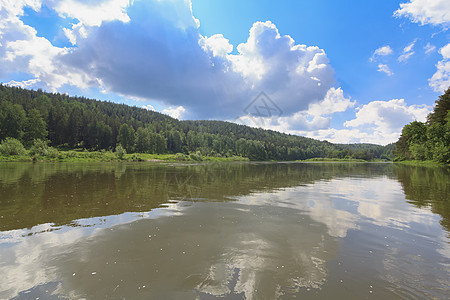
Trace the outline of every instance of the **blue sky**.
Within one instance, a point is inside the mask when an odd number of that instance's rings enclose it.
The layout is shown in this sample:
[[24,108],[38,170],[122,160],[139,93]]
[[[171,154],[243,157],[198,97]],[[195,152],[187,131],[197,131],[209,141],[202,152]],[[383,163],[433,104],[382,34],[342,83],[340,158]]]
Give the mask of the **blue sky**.
[[[129,0],[0,0],[0,82],[30,88],[78,95],[153,109],[181,119],[213,119],[226,120],[334,142],[346,143],[365,142],[385,144],[397,141],[403,125],[415,120],[424,121],[435,101],[450,85],[450,45],[449,40],[450,2],[443,0],[363,1],[303,1],[285,0],[281,1]],[[281,114],[254,115],[245,110],[249,105],[257,105],[261,91],[280,109]]]

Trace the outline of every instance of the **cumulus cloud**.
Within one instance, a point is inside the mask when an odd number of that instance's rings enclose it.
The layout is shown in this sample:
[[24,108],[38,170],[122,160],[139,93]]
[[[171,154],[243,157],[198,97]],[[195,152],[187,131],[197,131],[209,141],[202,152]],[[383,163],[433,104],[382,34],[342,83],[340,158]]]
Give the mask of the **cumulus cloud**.
[[308,113],[313,116],[317,116],[328,115],[333,114],[337,112],[343,112],[350,108],[352,108],[355,104],[355,102],[350,100],[350,98],[345,98],[342,88],[330,88],[327,92],[326,96],[325,96],[324,100],[319,103],[314,103],[309,106]]
[[41,7],[42,3],[38,0],[25,0],[21,1],[2,1],[0,8],[0,63],[2,67],[0,70],[0,77],[3,77],[10,73],[23,72],[31,75],[35,78],[21,84],[27,86],[31,82],[41,87],[54,91],[65,84],[71,84],[83,88],[92,83],[88,76],[68,66],[62,66],[57,63],[55,58],[68,53],[68,49],[64,48],[55,47],[46,38],[37,36],[37,31],[33,28],[23,23],[20,18],[24,13],[24,7],[30,7],[34,10],[38,11]]
[[297,112],[292,115],[285,116],[283,115],[279,116],[275,114],[269,116],[255,115],[249,114],[241,117],[237,120],[240,124],[267,129],[276,130],[282,132],[296,134],[303,131],[318,130],[328,128],[330,127],[331,119],[331,115],[340,112],[346,111],[354,106],[355,102],[350,99],[345,97],[342,88],[330,88],[327,92],[323,100],[318,103],[314,103],[310,104],[307,110]]
[[[9,3],[1,8],[0,31],[0,77],[17,71],[32,75],[30,80],[14,84],[30,87],[34,86],[55,91],[66,85],[82,88],[93,88],[135,99],[151,99],[168,108],[163,112],[178,118],[230,119],[245,115],[245,109],[260,92],[264,91],[283,112],[282,117],[265,123],[273,129],[288,130],[316,130],[329,128],[332,114],[346,110],[355,104],[343,96],[342,89],[333,87],[335,82],[334,73],[324,50],[318,47],[298,44],[289,35],[281,35],[273,22],[256,22],[250,29],[247,41],[236,47],[236,52],[232,53],[234,47],[221,33],[206,38],[199,33],[199,21],[192,15],[192,2],[182,0],[150,1],[103,0],[99,2],[68,0],[23,0]],[[47,38],[38,37],[35,29],[23,23],[21,19],[25,5],[38,12],[43,5],[57,12],[60,17],[70,21],[62,31],[73,46],[64,48],[54,46]],[[377,55],[387,55],[393,51],[388,45],[376,51]]]
[[414,41],[411,43],[403,49],[403,51],[402,55],[399,56],[398,59],[399,62],[405,62],[415,53],[413,49],[416,41]]
[[393,54],[393,52],[392,48],[388,45],[384,46],[383,46],[375,50],[370,60],[373,61],[375,61],[378,57],[383,56],[387,56]]
[[433,89],[435,91],[441,93],[445,92],[450,86],[450,42],[446,46],[442,47],[439,51],[443,58],[442,60],[438,62],[436,66],[437,70],[433,76],[429,80],[429,84]]
[[186,110],[183,106],[180,106],[176,107],[170,107],[166,109],[163,109],[162,113],[166,114],[172,117],[177,119],[181,119],[186,111]]
[[117,20],[125,23],[131,20],[125,11],[130,4],[131,0],[105,0],[97,1],[57,0],[42,0],[42,2],[53,9],[63,17],[67,17],[76,19],[85,26],[99,26],[104,22]]
[[[184,26],[176,26],[171,18],[165,18],[165,14],[174,15],[180,10],[180,6],[168,6],[166,2],[150,1],[148,2],[137,2],[127,10],[130,22],[109,22],[95,28],[91,28],[88,37],[77,42],[77,48],[72,49],[68,54],[58,56],[61,62],[85,74],[89,74],[104,85],[107,90],[125,95],[156,99],[168,105],[185,107],[187,115],[192,118],[230,118],[241,115],[246,106],[261,91],[266,92],[289,116],[308,108],[309,104],[323,100],[327,92],[334,82],[334,75],[325,52],[316,46],[297,45],[290,36],[281,36],[273,22],[257,22],[250,28],[248,41],[237,46],[237,54],[230,54],[234,47],[220,34],[208,38],[200,35],[192,14]],[[191,13],[190,6],[183,2],[186,12]]]
[[388,76],[392,76],[394,74],[390,69],[388,65],[384,64],[379,64],[378,66],[378,70],[376,71],[381,72],[382,72],[388,75]]
[[403,126],[415,120],[424,122],[426,120],[426,116],[430,113],[431,107],[424,105],[407,105],[404,99],[394,99],[389,101],[373,101],[359,108],[356,114],[356,118],[345,122],[344,126],[362,130],[364,132],[373,134],[382,138],[382,140],[388,143],[393,142],[397,140]]
[[202,37],[199,42],[202,47],[203,47],[205,51],[210,51],[212,52],[214,56],[219,56],[224,57],[228,54],[232,52],[234,46],[230,44],[228,39],[227,39],[221,34],[216,34],[212,36],[208,38],[209,37]]
[[419,23],[422,25],[428,24],[435,25],[444,25],[446,28],[450,23],[450,2],[446,0],[411,0],[408,2],[400,4],[400,8],[394,12],[394,16],[399,17],[408,17],[412,22]]

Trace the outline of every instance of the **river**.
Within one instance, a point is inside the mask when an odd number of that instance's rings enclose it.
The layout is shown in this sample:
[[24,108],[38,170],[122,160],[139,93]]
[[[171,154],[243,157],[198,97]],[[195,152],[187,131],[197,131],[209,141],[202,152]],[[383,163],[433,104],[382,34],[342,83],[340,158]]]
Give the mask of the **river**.
[[290,299],[295,297],[303,299],[447,299],[450,287],[450,176],[448,168],[430,168],[381,163],[260,163],[246,162],[193,164],[171,163],[0,163],[0,299]]

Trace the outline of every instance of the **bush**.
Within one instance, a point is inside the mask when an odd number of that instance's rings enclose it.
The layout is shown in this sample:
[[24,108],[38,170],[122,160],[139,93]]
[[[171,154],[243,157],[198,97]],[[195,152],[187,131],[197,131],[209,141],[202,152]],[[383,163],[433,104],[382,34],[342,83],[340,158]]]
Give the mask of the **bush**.
[[125,154],[126,154],[126,150],[123,148],[121,144],[118,144],[116,147],[115,152],[116,156],[121,160],[123,159]]
[[18,140],[14,138],[7,137],[0,145],[0,154],[5,155],[25,155],[26,151],[22,143]]
[[189,155],[190,159],[197,161],[201,161],[203,160],[202,155],[200,151],[195,152],[197,153],[192,153]]
[[55,159],[58,155],[58,150],[52,147],[48,146],[49,141],[44,140],[40,139],[34,139],[33,144],[30,149],[30,155],[45,156],[54,157]]
[[189,159],[189,158],[186,154],[180,153],[176,153],[174,159],[180,161],[188,161]]

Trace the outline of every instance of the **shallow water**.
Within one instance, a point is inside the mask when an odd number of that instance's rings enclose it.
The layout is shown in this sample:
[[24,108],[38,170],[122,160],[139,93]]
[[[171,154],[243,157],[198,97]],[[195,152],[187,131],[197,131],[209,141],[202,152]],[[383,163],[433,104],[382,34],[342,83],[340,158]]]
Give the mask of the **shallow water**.
[[446,168],[424,168],[389,164],[291,163],[133,164],[87,164],[63,163],[49,164],[8,163],[0,165],[0,275],[0,299],[7,299],[187,299],[289,299],[295,297],[314,299],[396,299],[447,298],[450,288],[450,174]]

